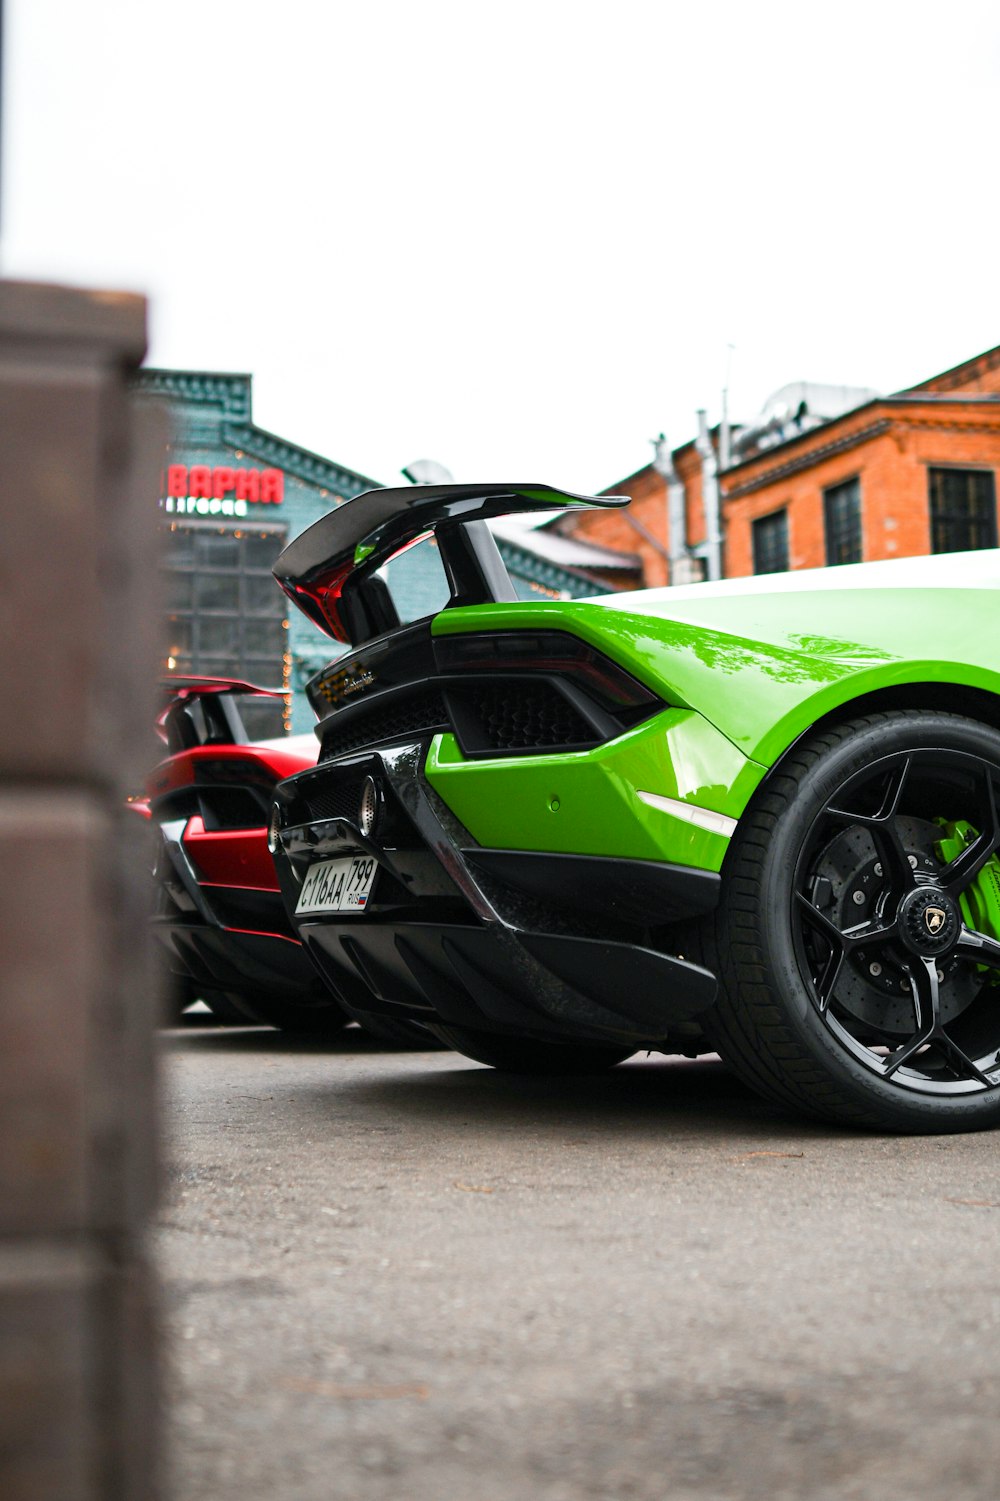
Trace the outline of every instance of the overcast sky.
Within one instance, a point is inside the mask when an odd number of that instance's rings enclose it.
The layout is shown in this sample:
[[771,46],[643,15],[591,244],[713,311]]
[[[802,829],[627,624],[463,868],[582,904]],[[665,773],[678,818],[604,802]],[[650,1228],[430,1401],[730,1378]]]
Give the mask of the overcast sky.
[[649,438],[665,427],[675,445],[693,436],[699,405],[716,421],[729,358],[732,415],[747,420],[776,388],[796,378],[898,389],[998,343],[1000,6],[993,3],[670,3],[449,0],[6,0],[1,249],[4,275],[143,290],[151,296],[151,364],[253,372],[257,423],[387,483],[414,457],[436,457],[463,479],[539,480],[583,491],[601,489],[647,462]]

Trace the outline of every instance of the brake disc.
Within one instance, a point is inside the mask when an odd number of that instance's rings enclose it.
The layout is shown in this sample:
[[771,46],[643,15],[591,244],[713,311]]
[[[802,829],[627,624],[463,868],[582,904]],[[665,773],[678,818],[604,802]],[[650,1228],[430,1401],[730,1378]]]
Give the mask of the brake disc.
[[[888,1036],[909,1037],[914,1031],[914,1007],[910,978],[911,956],[900,943],[854,952],[843,967],[832,997],[836,1005],[863,1023]],[[825,847],[812,869],[811,899],[842,932],[877,917],[885,891],[883,869],[869,831],[859,826],[849,826]],[[936,823],[901,815],[896,821],[897,831],[916,874],[933,878],[948,861],[939,851],[942,828]],[[980,990],[981,982],[972,969],[951,955],[939,968],[941,1020],[945,1025],[963,1012]],[[1000,919],[1000,885],[996,913]]]

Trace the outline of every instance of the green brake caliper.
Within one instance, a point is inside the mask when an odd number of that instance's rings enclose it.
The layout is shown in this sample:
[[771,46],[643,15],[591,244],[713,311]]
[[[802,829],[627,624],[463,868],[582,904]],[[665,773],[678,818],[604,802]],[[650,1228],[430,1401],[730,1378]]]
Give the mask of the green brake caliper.
[[[994,853],[958,899],[966,926],[1000,941],[1000,857]],[[970,844],[978,837],[978,831],[966,821],[947,822],[937,818],[943,837],[935,843],[935,856],[945,864],[949,864]],[[1000,984],[1000,971],[977,965],[978,972],[988,976],[993,984]]]

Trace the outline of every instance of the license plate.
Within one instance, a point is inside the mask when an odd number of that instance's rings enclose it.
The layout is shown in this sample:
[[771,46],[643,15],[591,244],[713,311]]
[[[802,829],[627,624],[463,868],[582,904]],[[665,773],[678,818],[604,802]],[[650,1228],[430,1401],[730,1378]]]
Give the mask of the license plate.
[[348,857],[321,862],[312,866],[307,873],[296,906],[296,913],[355,912],[363,911],[368,903],[377,870],[377,861],[368,857]]

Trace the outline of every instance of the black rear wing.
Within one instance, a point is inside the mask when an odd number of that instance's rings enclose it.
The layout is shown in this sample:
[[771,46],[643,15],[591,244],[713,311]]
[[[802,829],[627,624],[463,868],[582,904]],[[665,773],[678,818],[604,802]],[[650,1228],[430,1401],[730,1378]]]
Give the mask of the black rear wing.
[[507,514],[552,510],[620,507],[630,503],[626,495],[580,496],[538,484],[441,484],[370,490],[347,502],[313,524],[283,550],[272,569],[279,585],[308,618],[336,641],[357,646],[399,626],[400,620],[385,583],[376,571],[408,547],[434,533],[450,590],[449,607],[516,600],[517,596],[486,521]]

